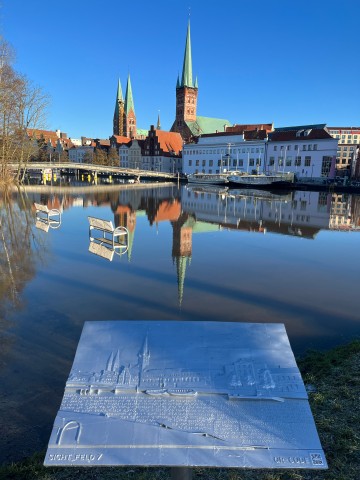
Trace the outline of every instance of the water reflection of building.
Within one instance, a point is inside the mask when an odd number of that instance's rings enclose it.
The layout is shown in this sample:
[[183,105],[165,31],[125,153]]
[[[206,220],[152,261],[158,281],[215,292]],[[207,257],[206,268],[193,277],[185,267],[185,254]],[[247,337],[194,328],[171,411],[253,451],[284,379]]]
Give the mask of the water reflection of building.
[[261,199],[261,192],[256,195],[251,195],[251,191],[235,194],[230,190],[224,194],[219,194],[204,191],[198,192],[194,189],[184,188],[182,199],[183,211],[187,212],[195,217],[197,221],[206,222],[217,225],[222,228],[262,232],[260,233],[270,232],[314,238],[320,229],[329,228],[330,208],[331,198],[329,194],[322,192],[297,191],[282,197],[278,195],[273,199],[266,197]]
[[332,193],[331,211],[329,227],[335,230],[345,230],[350,231],[360,229],[360,196],[354,196],[344,193],[339,194],[337,193]]

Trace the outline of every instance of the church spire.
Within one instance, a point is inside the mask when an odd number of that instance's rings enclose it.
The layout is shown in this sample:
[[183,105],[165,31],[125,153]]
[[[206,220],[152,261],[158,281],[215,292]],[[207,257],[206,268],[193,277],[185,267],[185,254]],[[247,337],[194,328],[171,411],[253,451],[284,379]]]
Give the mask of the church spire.
[[125,97],[124,114],[124,134],[128,137],[132,138],[136,138],[137,133],[136,122],[136,118],[133,97],[131,84],[130,75],[129,73],[128,77]]
[[156,128],[157,130],[161,130],[160,115],[160,113],[158,113],[157,127]]
[[117,103],[123,101],[122,89],[120,81],[120,77],[118,80],[117,96],[117,100],[116,98]]
[[113,134],[116,135],[123,135],[123,124],[124,118],[123,120],[124,110],[124,104],[120,79],[118,79],[118,83],[114,113],[113,122]]
[[184,86],[193,87],[192,72],[192,60],[191,49],[190,26],[190,21],[189,19],[187,31],[186,42],[184,57],[183,68],[182,75],[181,86]]
[[128,116],[129,113],[132,109],[135,115],[134,103],[133,100],[132,89],[131,85],[130,74],[128,76],[126,91],[125,100],[125,111]]

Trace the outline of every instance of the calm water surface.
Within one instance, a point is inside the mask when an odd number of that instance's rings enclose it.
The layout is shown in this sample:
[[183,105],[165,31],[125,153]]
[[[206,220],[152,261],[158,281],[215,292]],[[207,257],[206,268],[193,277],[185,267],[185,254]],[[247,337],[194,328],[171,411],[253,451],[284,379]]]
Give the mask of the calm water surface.
[[[285,324],[294,353],[300,355],[310,348],[322,349],[346,342],[359,334],[360,196],[319,192],[294,192],[280,195],[250,191],[233,191],[157,185],[153,187],[139,185],[129,188],[119,186],[73,189],[34,187],[0,200],[1,297],[0,302],[0,422],[2,429],[0,440],[0,460],[7,461],[17,459],[46,447],[84,322],[94,320],[156,320],[161,319],[238,322],[280,322]],[[115,225],[125,225],[129,231],[127,250],[114,251],[90,242],[88,216],[109,220]],[[34,201],[61,210],[61,223],[49,225],[36,221]]]

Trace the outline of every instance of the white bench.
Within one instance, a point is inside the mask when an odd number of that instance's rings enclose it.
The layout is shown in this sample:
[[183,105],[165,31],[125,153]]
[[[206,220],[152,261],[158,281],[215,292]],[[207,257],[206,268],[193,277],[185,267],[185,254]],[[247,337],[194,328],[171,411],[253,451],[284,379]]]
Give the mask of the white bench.
[[34,204],[36,211],[36,219],[47,223],[50,225],[53,224],[60,225],[61,223],[61,212],[57,209],[50,209],[45,205],[39,204],[34,202]]
[[[127,244],[128,232],[127,228],[122,226],[114,227],[111,221],[104,220],[88,216],[89,226],[89,233],[90,241],[96,241],[101,244],[105,244],[110,246],[113,248],[122,248],[127,249]],[[102,233],[102,237],[96,237],[92,235],[94,231],[98,231]]]

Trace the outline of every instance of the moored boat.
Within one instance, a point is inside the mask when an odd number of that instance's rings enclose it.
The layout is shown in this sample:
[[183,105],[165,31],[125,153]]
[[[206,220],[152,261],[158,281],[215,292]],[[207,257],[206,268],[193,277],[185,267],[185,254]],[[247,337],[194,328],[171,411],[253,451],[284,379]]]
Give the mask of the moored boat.
[[294,173],[277,172],[279,173],[269,173],[249,174],[245,173],[243,174],[229,175],[228,179],[231,184],[238,184],[246,186],[253,186],[260,187],[284,185],[288,185],[294,183]]
[[225,184],[229,183],[228,174],[215,174],[197,173],[193,173],[195,174],[191,174],[187,175],[187,178],[188,182],[192,183],[203,184]]
[[233,198],[248,198],[271,201],[278,200],[286,202],[292,200],[292,193],[290,190],[282,189],[281,190],[261,189],[245,188],[245,185],[244,188],[232,188],[228,190],[228,197]]

